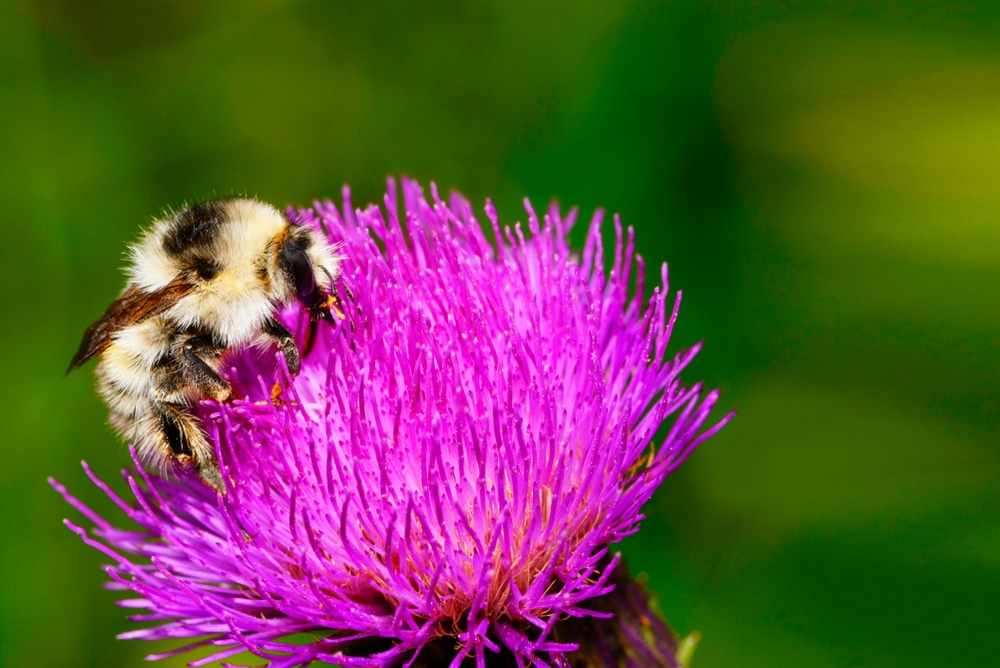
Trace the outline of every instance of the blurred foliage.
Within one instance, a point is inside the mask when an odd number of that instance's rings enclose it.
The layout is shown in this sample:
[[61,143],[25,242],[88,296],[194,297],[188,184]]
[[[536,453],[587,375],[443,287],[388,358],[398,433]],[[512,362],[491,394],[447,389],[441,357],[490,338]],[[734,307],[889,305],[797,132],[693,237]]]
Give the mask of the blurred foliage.
[[124,242],[163,207],[215,194],[250,193],[280,205],[333,195],[350,182],[358,204],[380,198],[386,174],[404,173],[462,191],[478,203],[492,195],[505,221],[523,219],[520,196],[621,212],[650,267],[669,259],[672,285],[687,291],[676,338],[679,346],[705,338],[709,345],[686,377],[723,388],[723,409],[739,408],[738,418],[691,459],[650,504],[644,530],[624,545],[634,569],[645,571],[672,625],[682,633],[701,631],[696,667],[989,665],[1000,652],[992,622],[1000,617],[1000,507],[996,496],[1000,361],[1000,87],[1000,6],[992,0],[858,2],[459,2],[389,3],[22,0],[0,15],[0,194],[7,242],[0,244],[4,420],[5,465],[0,470],[0,664],[7,666],[131,666],[159,646],[112,639],[131,626],[100,585],[102,556],[80,544],[58,521],[73,512],[44,483],[52,474],[101,510],[113,514],[78,468],[83,457],[108,479],[128,458],[107,427],[87,371],[62,377],[82,330],[118,292]]

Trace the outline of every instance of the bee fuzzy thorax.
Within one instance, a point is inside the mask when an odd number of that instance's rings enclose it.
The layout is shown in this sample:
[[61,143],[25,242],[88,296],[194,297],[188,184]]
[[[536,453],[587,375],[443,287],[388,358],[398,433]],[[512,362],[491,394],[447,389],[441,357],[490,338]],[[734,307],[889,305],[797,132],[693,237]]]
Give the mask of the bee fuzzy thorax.
[[277,307],[298,299],[314,319],[333,321],[331,310],[338,311],[334,282],[339,273],[340,258],[326,237],[317,230],[295,224],[270,205],[251,198],[238,198],[197,203],[154,222],[137,243],[130,247],[127,287],[101,318],[86,331],[70,370],[99,355],[98,389],[111,411],[111,423],[127,438],[135,441],[145,461],[196,469],[203,481],[222,492],[224,488],[214,454],[189,406],[203,397],[224,401],[233,394],[230,385],[219,373],[220,359],[230,349],[264,341],[280,348],[293,375],[300,367],[299,351],[290,333],[274,318]]

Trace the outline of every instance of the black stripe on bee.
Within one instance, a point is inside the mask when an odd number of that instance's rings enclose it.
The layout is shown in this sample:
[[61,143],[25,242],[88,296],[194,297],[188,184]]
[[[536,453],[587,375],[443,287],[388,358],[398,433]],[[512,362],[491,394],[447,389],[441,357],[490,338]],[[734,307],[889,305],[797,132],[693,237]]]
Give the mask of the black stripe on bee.
[[191,455],[192,451],[181,426],[170,412],[165,409],[160,412],[161,429],[166,441],[172,452],[175,456],[186,455]]
[[209,201],[190,206],[176,215],[170,230],[166,234],[163,241],[164,249],[173,256],[182,257],[193,252],[212,250],[219,233],[219,229],[226,216],[226,203],[221,201]]

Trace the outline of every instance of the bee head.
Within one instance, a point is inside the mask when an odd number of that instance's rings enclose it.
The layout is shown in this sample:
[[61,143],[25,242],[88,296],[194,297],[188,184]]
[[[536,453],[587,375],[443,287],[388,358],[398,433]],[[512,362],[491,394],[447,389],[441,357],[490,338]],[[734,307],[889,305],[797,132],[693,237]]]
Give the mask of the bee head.
[[330,307],[335,307],[334,290],[334,273],[336,269],[337,259],[329,246],[318,233],[291,221],[289,233],[282,243],[278,252],[277,266],[295,295],[306,308],[314,321],[322,319],[331,323],[335,322]]

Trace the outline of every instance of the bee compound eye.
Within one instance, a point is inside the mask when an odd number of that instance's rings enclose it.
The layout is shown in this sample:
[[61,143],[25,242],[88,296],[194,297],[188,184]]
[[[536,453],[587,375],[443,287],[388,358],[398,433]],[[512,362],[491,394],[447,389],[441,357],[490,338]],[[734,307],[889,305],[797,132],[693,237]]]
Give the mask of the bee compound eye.
[[300,240],[285,243],[280,252],[279,263],[282,269],[295,287],[299,299],[307,303],[312,299],[316,298],[316,285],[312,265],[305,251],[306,247]]

